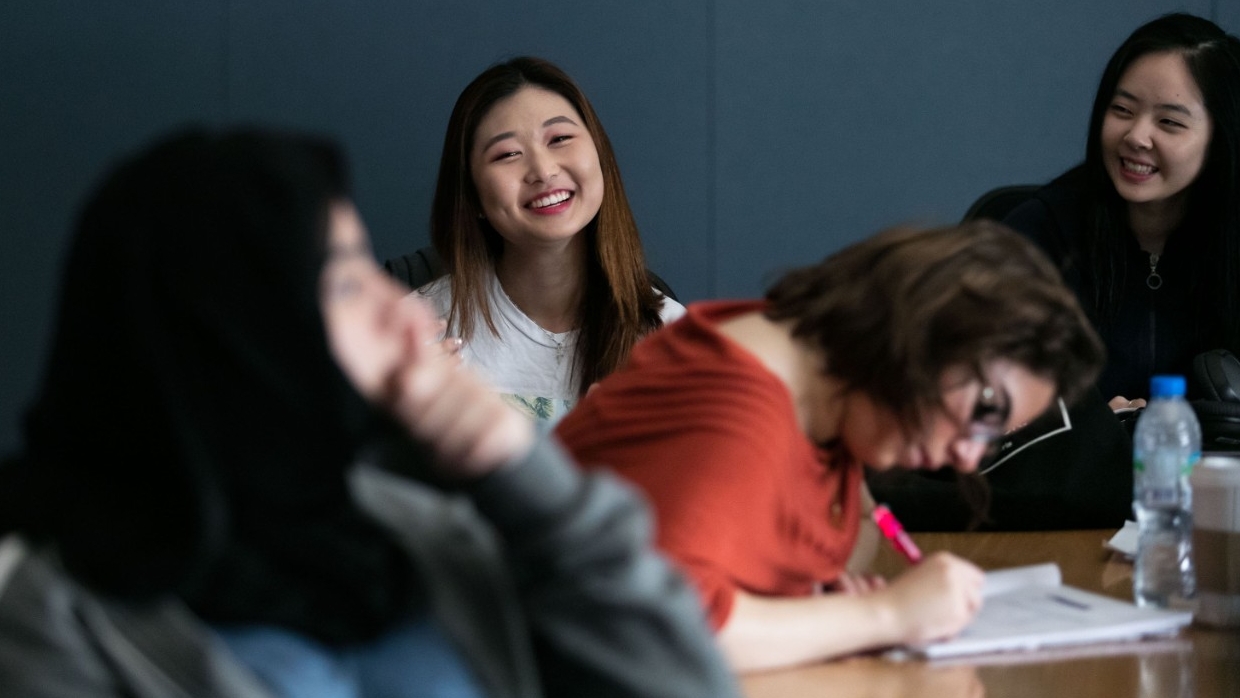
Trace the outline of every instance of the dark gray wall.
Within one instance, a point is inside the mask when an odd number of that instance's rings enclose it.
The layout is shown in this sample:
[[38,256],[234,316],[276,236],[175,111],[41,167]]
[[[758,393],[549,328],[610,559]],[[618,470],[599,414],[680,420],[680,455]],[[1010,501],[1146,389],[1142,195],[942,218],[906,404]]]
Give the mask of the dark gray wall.
[[1240,3],[1229,0],[935,0],[800,0],[634,0],[550,5],[540,2],[373,0],[221,0],[174,3],[157,0],[6,0],[0,4],[0,445],[0,454],[18,446],[20,415],[35,389],[49,338],[60,264],[76,207],[108,163],[165,130],[187,123],[261,122],[322,131],[343,141],[354,163],[359,202],[382,258],[426,245],[425,223],[444,126],[456,95],[468,80],[495,60],[526,53],[545,56],[566,68],[590,95],[614,143],[652,264],[685,299],[755,295],[777,270],[817,258],[888,224],[955,221],[979,193],[997,184],[1044,181],[1079,159],[1092,92],[1107,56],[1138,23],[1179,8],[1213,18],[1233,33],[1240,31]]

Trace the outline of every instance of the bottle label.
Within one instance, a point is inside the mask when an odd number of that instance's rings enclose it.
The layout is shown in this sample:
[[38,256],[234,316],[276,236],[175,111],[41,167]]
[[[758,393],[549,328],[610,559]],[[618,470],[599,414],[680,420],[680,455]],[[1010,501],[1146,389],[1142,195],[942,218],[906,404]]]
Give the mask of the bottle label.
[[1201,459],[1201,451],[1197,451],[1192,454],[1189,457],[1185,462],[1181,470],[1180,475],[1186,477],[1190,475],[1191,471]]
[[[1192,470],[1201,459],[1201,451],[1196,451],[1191,454],[1174,469],[1178,471],[1177,475],[1186,477],[1190,474]],[[1133,462],[1134,472],[1139,475],[1145,474],[1147,470],[1145,459],[1139,455],[1135,455]],[[1155,473],[1162,469],[1162,474],[1166,476],[1170,472],[1164,464],[1163,468],[1155,468]]]

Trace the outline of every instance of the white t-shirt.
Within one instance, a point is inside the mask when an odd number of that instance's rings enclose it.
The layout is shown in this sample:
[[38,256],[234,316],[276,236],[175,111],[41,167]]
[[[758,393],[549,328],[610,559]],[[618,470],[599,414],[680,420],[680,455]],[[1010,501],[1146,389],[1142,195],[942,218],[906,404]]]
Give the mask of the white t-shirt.
[[[472,339],[462,347],[461,357],[511,404],[534,418],[554,423],[576,404],[578,381],[572,377],[578,334],[578,329],[556,334],[545,330],[522,312],[505,293],[495,275],[490,273],[487,288],[493,320],[500,336],[493,335],[484,322],[476,323]],[[413,292],[432,304],[439,316],[445,319],[451,306],[451,287],[449,277],[442,277]],[[665,326],[684,315],[686,309],[679,303],[660,294],[661,304],[659,314]]]

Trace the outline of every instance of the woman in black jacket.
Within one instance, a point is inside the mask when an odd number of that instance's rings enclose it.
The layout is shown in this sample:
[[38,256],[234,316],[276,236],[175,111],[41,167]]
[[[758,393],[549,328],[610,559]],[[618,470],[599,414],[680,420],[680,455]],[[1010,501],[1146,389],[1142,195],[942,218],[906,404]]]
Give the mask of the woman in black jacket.
[[1038,192],[1032,200],[1016,208],[1003,222],[1033,238],[1060,266],[1107,345],[1108,363],[1097,385],[1114,410],[1143,405],[1151,375],[1158,373],[1188,374],[1194,355],[1218,347],[1240,352],[1240,164],[1240,41],[1208,20],[1185,14],[1170,14],[1141,26],[1119,47],[1106,66],[1091,112],[1085,161]]

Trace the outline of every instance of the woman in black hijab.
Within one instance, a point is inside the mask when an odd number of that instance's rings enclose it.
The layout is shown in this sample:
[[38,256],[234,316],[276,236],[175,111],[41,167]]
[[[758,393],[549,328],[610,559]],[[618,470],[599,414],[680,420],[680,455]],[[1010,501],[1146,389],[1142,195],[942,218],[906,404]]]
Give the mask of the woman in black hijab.
[[[380,273],[351,203],[342,161],[333,147],[317,140],[259,132],[189,133],[165,140],[118,167],[84,207],[67,266],[56,334],[44,384],[28,419],[25,454],[0,470],[0,525],[31,543],[31,560],[53,559],[104,617],[177,599],[217,629],[246,663],[283,695],[526,695],[605,692],[617,695],[727,695],[734,691],[683,583],[648,549],[646,516],[615,483],[576,472],[557,449],[434,345],[434,317]],[[397,432],[404,443],[382,465],[456,483],[469,501],[354,465],[375,432]],[[175,678],[187,654],[210,652],[213,639],[147,644],[149,663]],[[92,624],[81,629],[112,666],[133,666]],[[452,576],[460,567],[487,570],[499,581],[492,587]],[[473,608],[492,608],[499,598],[504,611],[481,622]],[[0,586],[0,644],[5,632],[5,590]]]

